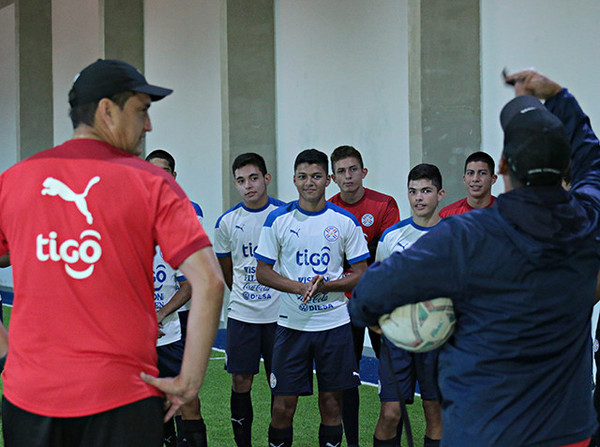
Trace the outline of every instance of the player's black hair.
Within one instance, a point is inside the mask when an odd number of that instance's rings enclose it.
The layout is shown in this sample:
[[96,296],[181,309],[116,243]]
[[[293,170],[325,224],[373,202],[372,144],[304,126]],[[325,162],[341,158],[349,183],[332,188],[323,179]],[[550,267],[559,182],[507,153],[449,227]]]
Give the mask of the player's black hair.
[[175,172],[175,160],[173,156],[165,150],[161,149],[157,149],[148,154],[145,160],[149,161],[156,158],[166,160],[171,170],[171,174]]
[[232,165],[232,172],[234,176],[236,170],[248,165],[253,165],[257,167],[263,175],[263,176],[267,174],[266,164],[264,159],[260,154],[250,152],[238,155],[235,159]]
[[[96,100],[91,102],[74,107],[69,110],[69,116],[72,122],[73,128],[77,128],[81,123],[90,126],[94,126],[95,113],[98,107],[100,100]],[[114,95],[108,99],[110,100],[118,105],[122,111],[127,100],[136,94],[132,91],[126,91]]]
[[466,158],[464,169],[464,173],[466,173],[467,165],[472,162],[483,162],[487,164],[491,175],[494,175],[495,171],[495,163],[492,157],[488,154],[484,152],[479,151],[473,153]]
[[442,189],[442,176],[437,166],[431,164],[424,163],[414,166],[409,173],[407,185],[410,181],[414,181],[424,179],[430,180],[432,184],[436,187],[438,192]]
[[363,160],[361,155],[359,151],[352,146],[347,145],[343,145],[336,148],[331,155],[332,172],[335,168],[334,167],[337,162],[343,159],[353,157],[357,159],[362,170],[364,167]]
[[315,149],[306,149],[299,154],[296,158],[294,165],[294,172],[298,166],[303,163],[320,165],[324,170],[326,174],[328,171],[328,158],[326,154],[322,152]]

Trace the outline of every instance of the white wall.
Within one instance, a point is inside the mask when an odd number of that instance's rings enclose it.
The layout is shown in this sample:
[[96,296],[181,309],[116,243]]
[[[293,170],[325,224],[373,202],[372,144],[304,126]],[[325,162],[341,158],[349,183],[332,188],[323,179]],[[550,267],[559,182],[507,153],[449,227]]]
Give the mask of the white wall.
[[[406,197],[405,179],[409,169],[408,134],[408,40],[407,2],[395,0],[366,1],[362,0],[280,0],[275,4],[277,108],[277,132],[279,197],[284,200],[297,199],[297,192],[292,183],[294,159],[301,150],[313,147],[329,154],[339,145],[348,144],[356,147],[362,154],[369,173],[365,181],[366,186],[388,193],[399,201],[402,217],[408,217],[409,209]],[[328,197],[338,192],[337,186],[332,183],[327,192]]]
[[17,161],[17,78],[15,24],[15,9],[14,4],[0,9],[0,78],[1,82],[0,97],[0,172],[5,170]]
[[157,148],[162,148],[173,154],[176,160],[177,179],[190,198],[200,204],[204,212],[205,227],[211,238],[216,220],[222,212],[221,152],[222,148],[221,122],[220,19],[222,1],[213,0],[145,0],[145,75],[150,83],[174,89],[174,93],[160,102],[154,103],[150,111],[154,131],[146,136],[146,153]]
[[104,57],[100,34],[100,6],[98,0],[52,0],[53,68],[54,145],[60,144],[72,136],[73,130],[68,114],[69,109],[68,94],[77,73],[83,68],[99,58]]
[[[499,160],[501,153],[503,136],[499,122],[499,113],[504,104],[513,96],[512,89],[505,87],[501,81],[500,71],[506,66],[510,71],[533,67],[552,78],[575,94],[583,108],[590,117],[596,130],[600,132],[600,91],[597,80],[600,75],[600,50],[598,46],[598,21],[600,17],[600,3],[596,0],[527,0],[481,0],[482,88],[482,133],[483,149]],[[500,192],[504,189],[500,180],[493,191]]]

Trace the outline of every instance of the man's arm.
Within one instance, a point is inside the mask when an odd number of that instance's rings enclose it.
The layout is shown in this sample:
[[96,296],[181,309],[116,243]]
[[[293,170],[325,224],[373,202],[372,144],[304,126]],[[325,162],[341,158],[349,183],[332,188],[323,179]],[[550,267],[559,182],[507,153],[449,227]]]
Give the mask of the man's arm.
[[233,277],[233,271],[232,256],[218,256],[217,258],[221,268],[224,277],[225,283],[230,290],[232,289]]
[[257,260],[256,278],[258,282],[264,285],[275,289],[284,292],[303,296],[310,290],[309,283],[307,284],[292,280],[285,277],[274,271],[273,265],[263,261]]
[[[468,269],[468,256],[461,255],[462,251],[454,247],[462,247],[466,236],[457,233],[456,229],[449,225],[438,225],[418,240],[409,248],[401,252],[394,252],[385,260],[372,264],[357,283],[349,303],[349,310],[354,326],[376,326],[381,315],[389,313],[399,306],[444,296],[452,298],[461,294],[461,277]],[[435,280],[432,280],[432,272],[435,272]]]
[[166,305],[161,308],[157,313],[157,320],[159,324],[169,315],[175,312],[190,300],[192,291],[191,287],[188,281],[184,280],[179,282],[179,288]]
[[[600,144],[591,127],[589,119],[580,107],[574,96],[556,82],[533,70],[525,70],[506,77],[507,81],[515,81],[515,95],[529,94],[546,101],[546,108],[562,121],[569,135],[572,148],[571,161],[571,181],[574,191],[593,197],[598,206],[600,206]],[[578,191],[578,182],[585,181],[584,187]]]
[[141,374],[143,380],[161,390],[166,394],[171,406],[164,419],[169,419],[183,404],[196,398],[203,383],[209,359],[219,323],[224,289],[224,280],[217,260],[211,248],[206,247],[189,256],[179,267],[189,282],[192,289],[191,306],[188,319],[187,337],[182,365],[180,374],[173,378],[156,378],[145,373]]
[[311,296],[318,293],[335,292],[341,292],[352,291],[367,268],[367,261],[365,260],[352,264],[352,272],[336,280],[328,281],[320,281],[316,283],[311,292]]

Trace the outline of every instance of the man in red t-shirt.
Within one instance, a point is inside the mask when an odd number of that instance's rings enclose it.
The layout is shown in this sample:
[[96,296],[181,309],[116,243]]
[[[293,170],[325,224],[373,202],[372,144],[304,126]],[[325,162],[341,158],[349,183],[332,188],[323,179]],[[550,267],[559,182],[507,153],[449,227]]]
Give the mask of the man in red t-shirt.
[[[69,95],[74,132],[72,140],[23,160],[0,175],[0,256],[10,251],[14,285],[14,302],[10,326],[10,350],[6,331],[0,332],[0,355],[9,350],[3,375],[2,421],[5,447],[30,446],[49,447],[59,445],[158,447],[162,444],[163,392],[171,405],[165,417],[170,418],[183,404],[198,396],[218,325],[224,288],[222,274],[207,237],[186,195],[169,174],[139,158],[145,133],[152,130],[148,112],[151,103],[169,95],[171,90],[149,85],[143,75],[129,64],[115,60],[98,60],[78,74]],[[180,374],[174,378],[158,379],[156,345],[158,330],[154,303],[152,266],[156,244],[161,246],[164,259],[184,274],[192,286],[192,303],[185,354]]]
[[498,178],[495,173],[495,164],[493,158],[488,154],[484,152],[475,152],[466,158],[463,179],[466,189],[467,197],[451,204],[443,208],[439,213],[440,217],[445,218],[452,215],[462,214],[471,210],[491,207],[494,202],[495,198],[491,193],[491,188]]
[[[354,215],[360,223],[367,242],[370,254],[368,265],[374,261],[378,242],[385,229],[400,221],[399,210],[394,197],[363,187],[363,180],[369,171],[364,166],[360,152],[351,146],[340,146],[334,150],[331,156],[331,161],[333,174],[332,178],[341,191],[328,200],[345,209]],[[348,447],[358,445],[358,421],[359,399],[358,387],[343,391],[343,421]],[[365,329],[352,326],[356,360],[359,365],[362,355],[365,333]],[[381,336],[369,329],[369,335],[373,349],[378,358],[381,344]],[[349,298],[352,293],[346,293]]]

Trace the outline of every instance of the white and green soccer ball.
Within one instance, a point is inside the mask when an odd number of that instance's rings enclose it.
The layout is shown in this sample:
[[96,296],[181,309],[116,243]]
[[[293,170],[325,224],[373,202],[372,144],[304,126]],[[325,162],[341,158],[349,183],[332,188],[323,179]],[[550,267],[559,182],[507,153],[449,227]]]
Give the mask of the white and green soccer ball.
[[426,352],[437,348],[443,345],[453,333],[456,320],[451,299],[447,298],[437,298],[430,300],[398,307],[390,313],[380,317],[379,324],[385,337],[396,346],[411,352]]

